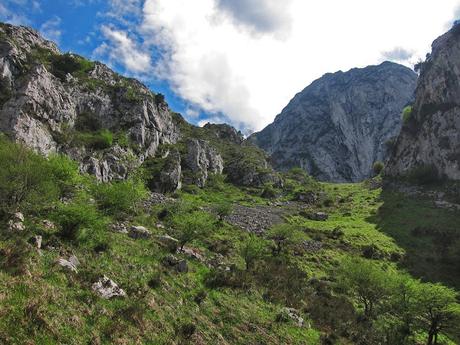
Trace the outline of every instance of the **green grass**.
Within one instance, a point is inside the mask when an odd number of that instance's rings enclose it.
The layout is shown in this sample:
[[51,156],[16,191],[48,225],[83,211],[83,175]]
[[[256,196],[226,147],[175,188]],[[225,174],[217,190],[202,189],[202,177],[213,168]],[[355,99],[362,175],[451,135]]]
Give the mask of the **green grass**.
[[[345,258],[366,257],[380,267],[402,271],[406,269],[415,277],[459,288],[458,261],[458,212],[433,208],[429,201],[379,189],[370,189],[368,183],[352,184],[319,184],[300,176],[290,176],[277,201],[290,201],[299,190],[321,191],[323,195],[315,205],[291,204],[282,207],[289,208],[285,221],[293,224],[294,232],[278,257],[272,252],[273,242],[264,234],[260,240],[263,248],[253,267],[246,271],[240,249],[250,238],[247,232],[210,215],[215,205],[223,202],[247,206],[268,205],[274,201],[261,197],[262,188],[239,188],[224,182],[222,178],[214,175],[205,189],[191,188],[173,195],[186,206],[158,205],[148,210],[141,208],[129,196],[130,187],[112,191],[108,184],[102,198],[92,179],[76,176],[70,172],[77,168],[68,162],[58,163],[60,190],[81,202],[81,210],[91,210],[91,221],[79,221],[78,236],[70,240],[63,235],[60,228],[46,229],[40,223],[60,210],[53,201],[48,211],[26,213],[28,231],[20,235],[0,230],[0,319],[0,344],[84,344],[88,343],[111,344],[321,344],[321,338],[333,334],[339,344],[354,344],[342,327],[360,330],[360,323],[353,318],[360,310],[348,297],[335,290],[335,272]],[[192,237],[187,246],[194,248],[209,259],[220,253],[226,266],[233,267],[231,273],[223,274],[203,263],[181,254],[175,254],[188,262],[188,273],[179,273],[160,263],[170,251],[154,239],[156,235],[175,234],[182,223],[173,221],[178,211],[201,215],[211,223],[206,233]],[[127,292],[128,298],[103,300],[91,290],[91,284],[103,275],[108,276]],[[108,224],[122,219],[129,225],[143,225],[151,230],[153,238],[135,240],[125,235],[111,232]],[[279,311],[286,306],[295,307],[310,327],[299,328],[291,321],[277,322]],[[81,262],[78,273],[70,272],[56,265],[57,259],[75,254]],[[38,251],[25,242],[34,234],[42,235],[45,243],[52,241],[55,248]],[[308,220],[306,214],[319,211],[328,213],[330,218],[326,222]],[[318,250],[302,250],[300,245],[304,240],[322,243]],[[157,227],[159,213],[166,208],[170,213],[162,222],[167,228]],[[193,325],[197,328],[189,339],[179,333]],[[220,275],[221,281],[215,286],[211,285],[208,278]],[[439,242],[439,233],[449,237],[450,241]],[[111,205],[110,198],[117,198],[120,205]],[[196,300],[197,293],[205,297],[200,304]],[[322,290],[315,286],[315,281],[325,285]],[[157,284],[151,288],[152,277]],[[6,229],[4,220],[0,226]]]

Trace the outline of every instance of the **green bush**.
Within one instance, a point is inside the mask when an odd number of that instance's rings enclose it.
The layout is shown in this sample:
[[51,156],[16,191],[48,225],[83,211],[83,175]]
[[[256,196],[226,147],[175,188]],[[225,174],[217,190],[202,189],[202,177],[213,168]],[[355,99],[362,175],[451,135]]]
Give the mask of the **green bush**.
[[233,210],[233,206],[231,203],[227,202],[219,202],[213,206],[213,211],[218,217],[220,222],[222,222],[225,218],[231,214]]
[[19,209],[23,211],[37,211],[44,207],[49,207],[50,204],[57,199],[59,192],[54,179],[53,168],[45,158],[35,153],[21,144],[17,144],[10,141],[5,137],[0,135],[0,214],[4,215]]
[[373,171],[376,176],[380,175],[384,168],[384,163],[380,161],[376,161],[373,165]]
[[85,200],[78,200],[69,204],[61,204],[51,215],[53,220],[60,228],[59,235],[63,238],[72,241],[79,239],[82,234],[80,230],[86,229],[92,231],[97,231],[100,227],[100,216],[94,206]]
[[50,57],[52,69],[54,75],[62,80],[65,80],[67,74],[71,74],[78,77],[84,76],[86,74],[94,68],[94,63],[82,57],[72,54],[69,53],[61,55],[55,55]]
[[106,214],[117,218],[121,218],[129,214],[135,213],[137,208],[142,201],[147,197],[148,193],[143,183],[139,180],[129,179],[130,180],[108,183],[103,183],[96,185],[93,189],[93,193],[99,208]]
[[206,234],[212,229],[215,221],[213,217],[209,214],[205,212],[199,211],[195,211],[188,213],[182,213],[182,212],[174,214],[172,219],[172,223],[176,231],[176,236],[179,241],[179,245],[181,249],[188,243],[196,239],[202,238]]
[[269,230],[267,234],[269,239],[273,240],[274,244],[275,244],[274,253],[277,256],[291,244],[294,242],[297,237],[297,230],[296,226],[288,223],[281,223],[283,224],[278,224],[274,226]]
[[404,108],[402,114],[402,120],[404,124],[408,123],[412,116],[413,110],[412,106],[408,106]]
[[84,146],[90,148],[90,149],[101,150],[109,148],[113,145],[113,134],[107,129],[103,129],[99,131],[92,133],[93,132],[76,133],[74,143],[78,145]]
[[48,157],[48,162],[52,172],[53,179],[57,185],[60,191],[61,197],[69,193],[74,189],[76,184],[81,180],[81,176],[78,169],[78,163],[72,160],[68,156],[55,154]]
[[261,196],[264,198],[271,199],[275,199],[278,195],[278,191],[270,184],[266,184],[268,185],[265,185],[262,191]]

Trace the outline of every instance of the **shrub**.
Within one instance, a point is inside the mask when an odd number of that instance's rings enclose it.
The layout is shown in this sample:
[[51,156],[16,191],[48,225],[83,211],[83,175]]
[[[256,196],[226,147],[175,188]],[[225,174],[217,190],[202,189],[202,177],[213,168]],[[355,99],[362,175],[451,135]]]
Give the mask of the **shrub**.
[[376,161],[373,165],[373,171],[376,176],[380,175],[384,168],[384,163],[380,161]]
[[81,176],[78,169],[78,163],[72,160],[68,157],[64,155],[52,155],[48,158],[48,162],[52,172],[53,179],[57,185],[59,189],[62,197],[68,193],[74,188],[76,183],[80,180]]
[[232,213],[233,209],[233,205],[231,203],[227,202],[219,202],[213,206],[213,210],[216,215],[218,216],[219,222],[223,222],[224,218],[228,216]]
[[102,183],[95,186],[93,192],[99,208],[107,214],[117,218],[121,218],[127,215],[135,212],[140,202],[141,202],[146,198],[148,193],[143,183],[139,180],[129,179],[130,180],[108,183]]
[[214,221],[213,217],[207,213],[199,211],[196,211],[188,213],[179,213],[174,215],[172,221],[177,233],[177,238],[179,241],[180,249],[183,249],[184,245],[195,239],[201,238],[201,237],[212,229]]
[[270,184],[266,184],[268,185],[265,185],[261,195],[263,198],[272,199],[276,198],[278,193],[276,189]]
[[264,248],[264,244],[259,238],[254,235],[250,235],[249,239],[244,242],[240,247],[239,251],[241,256],[245,262],[246,270],[249,270],[253,268],[255,262],[262,257]]
[[100,228],[100,217],[93,205],[84,200],[78,200],[69,204],[62,204],[56,209],[52,215],[54,222],[60,226],[60,230],[59,234],[62,238],[73,241],[77,240],[81,234],[80,231],[85,228],[95,231]]
[[55,55],[50,58],[51,60],[52,72],[54,75],[62,80],[65,80],[67,74],[71,74],[75,76],[80,77],[88,72],[94,68],[94,63],[79,56],[72,54],[68,53],[61,55]]
[[284,249],[295,240],[296,236],[296,226],[288,223],[284,223],[282,224],[278,224],[271,228],[268,232],[268,238],[274,241],[275,245],[274,254],[279,255],[282,251]]
[[54,181],[53,170],[48,161],[43,157],[30,150],[21,144],[17,144],[12,142],[0,135],[0,216],[14,211],[18,209],[25,211],[37,211],[44,207],[48,207],[53,201],[57,200],[58,194],[58,189]]
[[402,114],[402,118],[403,124],[404,124],[408,123],[412,116],[413,110],[412,106],[408,106],[404,108]]

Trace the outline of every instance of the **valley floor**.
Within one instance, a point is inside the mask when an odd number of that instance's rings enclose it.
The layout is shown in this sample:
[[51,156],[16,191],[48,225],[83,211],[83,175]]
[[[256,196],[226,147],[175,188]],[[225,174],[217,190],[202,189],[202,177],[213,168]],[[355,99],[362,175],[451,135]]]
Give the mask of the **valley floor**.
[[[57,229],[43,226],[44,217],[40,215],[26,217],[25,227],[43,236],[43,249],[35,249],[19,235],[13,235],[4,228],[0,233],[1,266],[0,273],[0,344],[318,344],[354,344],[355,315],[361,308],[331,290],[336,281],[335,270],[345,258],[360,257],[391,269],[406,270],[414,277],[431,282],[439,282],[460,291],[460,211],[435,207],[432,200],[402,194],[395,191],[381,189],[378,184],[366,182],[358,184],[322,184],[323,201],[313,205],[295,201],[288,195],[266,200],[253,191],[217,184],[202,190],[196,189],[174,195],[174,202],[154,203],[123,220],[108,219],[109,223],[123,222],[129,230],[131,225],[143,225],[152,232],[149,238],[133,238],[124,233],[106,230],[102,240],[78,243],[63,240],[56,235]],[[162,235],[175,235],[167,213],[174,213],[177,204],[194,205],[187,212],[207,212],[223,200],[234,204],[233,212],[214,224],[206,235],[186,243],[184,252],[172,253]],[[273,242],[263,229],[258,232],[262,247],[246,269],[244,244],[254,240],[244,228],[270,227],[278,222],[288,222],[300,229],[280,256],[273,256]],[[126,292],[127,297],[105,300],[93,292],[93,284],[102,276],[107,276]],[[68,259],[72,254],[78,258],[79,264],[74,271],[56,264],[60,258]],[[309,220],[318,211],[330,215],[326,221]],[[439,337],[445,343],[455,344],[455,333]],[[179,270],[171,260],[185,260],[187,269]],[[412,338],[412,343],[425,343],[423,331]]]

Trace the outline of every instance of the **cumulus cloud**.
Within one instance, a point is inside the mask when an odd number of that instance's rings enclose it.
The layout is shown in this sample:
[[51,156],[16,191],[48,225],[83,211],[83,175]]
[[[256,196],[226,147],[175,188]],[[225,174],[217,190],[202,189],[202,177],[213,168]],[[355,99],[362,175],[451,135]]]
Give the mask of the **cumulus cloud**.
[[291,28],[291,16],[288,10],[291,4],[291,0],[278,1],[280,0],[217,0],[217,6],[221,11],[229,16],[235,23],[244,27],[250,30],[254,33],[263,34],[275,34],[279,37],[287,34]]
[[411,60],[411,59],[414,55],[414,51],[406,49],[402,47],[396,47],[391,50],[382,52],[382,57],[387,60],[399,62],[407,62]]
[[148,52],[143,51],[134,38],[129,37],[126,32],[104,25],[101,30],[105,40],[94,52],[95,57],[103,58],[111,64],[119,64],[125,68],[127,72],[137,75],[141,75],[147,73],[151,70],[151,58]]
[[57,16],[55,16],[50,19],[41,25],[40,29],[39,30],[44,37],[49,40],[60,43],[60,37],[61,39],[62,32],[60,28],[61,24],[61,18]]
[[[313,2],[298,0],[280,1],[268,0],[146,0],[112,1],[113,9],[110,13],[119,13],[111,18],[120,24],[119,17],[129,18],[130,25],[105,25],[102,30],[105,41],[96,51],[114,63],[119,63],[133,73],[143,73],[146,78],[167,80],[174,92],[190,105],[184,116],[194,122],[212,121],[217,122],[227,121],[247,133],[252,130],[259,130],[272,121],[294,95],[324,73],[381,63],[382,59],[390,59],[408,64],[410,60],[425,56],[433,39],[444,32],[444,25],[458,4],[458,0],[446,0],[441,4],[434,4],[433,0],[389,0],[377,3],[364,0]],[[201,118],[204,110],[206,119]]]

